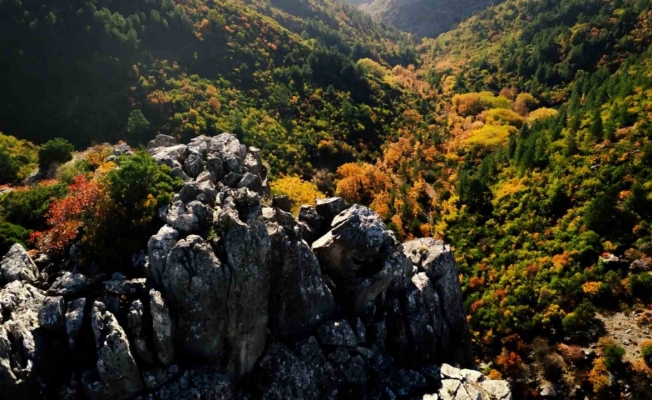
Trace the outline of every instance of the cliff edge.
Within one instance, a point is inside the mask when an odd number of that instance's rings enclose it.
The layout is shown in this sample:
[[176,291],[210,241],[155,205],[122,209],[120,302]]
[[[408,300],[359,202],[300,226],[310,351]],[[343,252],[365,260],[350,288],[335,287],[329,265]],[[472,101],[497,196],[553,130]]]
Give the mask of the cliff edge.
[[61,270],[55,278],[43,279],[38,266],[20,245],[15,245],[0,263],[0,392],[8,394],[3,398],[118,399],[512,399],[507,382],[490,380],[472,369],[473,359],[455,261],[449,246],[428,237],[401,244],[373,210],[335,198],[318,200],[316,207],[303,206],[296,219],[289,211],[289,202],[283,197],[270,198],[267,170],[256,149],[241,144],[235,136],[225,133],[212,138],[201,136],[184,145],[162,134],[149,144],[149,152],[158,162],[168,164],[185,183],[170,205],[159,212],[164,224],[147,244],[147,261],[128,279],[120,274],[87,276],[75,270]]

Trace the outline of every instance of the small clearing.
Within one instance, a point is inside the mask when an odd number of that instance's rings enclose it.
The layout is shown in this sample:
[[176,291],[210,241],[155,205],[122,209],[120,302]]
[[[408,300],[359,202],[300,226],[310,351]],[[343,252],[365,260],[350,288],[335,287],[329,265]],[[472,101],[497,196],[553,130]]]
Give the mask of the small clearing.
[[615,343],[626,350],[624,361],[632,362],[641,358],[641,354],[639,344],[646,339],[652,339],[652,328],[648,327],[639,327],[637,323],[637,317],[640,313],[630,312],[625,313],[621,312],[610,314],[597,314],[596,316],[604,325],[608,337],[614,340]]

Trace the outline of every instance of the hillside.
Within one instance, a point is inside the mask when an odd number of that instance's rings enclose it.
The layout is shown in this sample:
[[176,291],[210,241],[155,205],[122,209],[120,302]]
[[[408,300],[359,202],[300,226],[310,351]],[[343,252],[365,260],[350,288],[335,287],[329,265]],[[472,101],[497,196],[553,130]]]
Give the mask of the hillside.
[[[499,0],[374,0],[361,3],[360,8],[371,15],[377,20],[420,37],[434,37],[451,29],[459,23],[477,12],[500,2]],[[354,5],[354,1],[349,1]]]
[[[299,218],[283,214],[278,229],[311,243],[327,234],[321,214],[301,205],[317,206],[316,198],[335,196],[375,211],[369,223],[402,243],[423,243],[412,255],[418,272],[433,239],[450,243],[459,271],[460,292],[475,362],[489,379],[509,381],[515,398],[543,398],[553,393],[572,399],[647,399],[652,378],[652,212],[652,5],[647,0],[508,0],[474,13],[451,30],[415,43],[414,37],[374,20],[351,5],[335,0],[85,2],[29,2],[0,2],[0,34],[9,61],[0,101],[0,254],[20,242],[39,267],[38,283],[49,285],[66,270],[102,277],[119,271],[129,279],[144,279],[141,266],[149,252],[148,241],[161,228],[160,218],[178,230],[202,222],[201,236],[223,261],[224,226],[210,219],[226,207],[213,190],[229,194],[239,186],[265,192],[260,206],[281,208]],[[400,323],[388,316],[396,310],[409,315],[420,301],[413,291],[407,298],[377,295],[372,314],[386,323],[391,361],[412,370],[399,355],[416,357],[432,348],[411,347],[426,322]],[[326,285],[349,294],[338,279],[368,284],[384,263],[358,265],[356,253],[347,265],[357,273],[336,271],[341,251],[317,254]],[[207,155],[211,140],[226,131],[248,147],[220,144],[236,155]],[[366,354],[323,348],[328,360],[355,369],[350,361]],[[418,384],[429,375],[424,370],[395,376],[388,385]],[[235,207],[238,215],[258,206],[255,199]],[[181,292],[157,281],[157,291]],[[459,9],[447,4],[439,10],[449,15]],[[220,175],[220,182],[205,183],[209,176]],[[436,356],[436,364],[454,359]],[[410,398],[411,389],[395,396]],[[463,386],[449,382],[454,393]],[[281,311],[274,317],[293,319]],[[174,206],[181,199],[191,207]],[[148,152],[139,151],[153,139]],[[443,290],[439,302],[451,295]]]
[[334,1],[272,3],[291,10],[292,14],[265,2],[222,1],[214,3],[200,0],[187,2],[145,1],[2,2],[0,15],[11,16],[0,21],[0,39],[7,63],[0,84],[4,89],[0,98],[0,131],[40,144],[54,137],[66,138],[81,149],[94,142],[123,140],[142,145],[157,131],[187,140],[199,132],[215,134],[229,129],[261,148],[276,173],[292,173],[311,177],[315,167],[336,165],[342,161],[360,158],[372,159],[403,106],[417,98],[400,85],[366,79],[356,62],[369,58],[389,69],[398,64],[407,65],[414,62],[415,50],[402,33],[378,25],[359,11]]
[[[552,390],[567,395],[617,399],[623,392],[643,399],[650,372],[641,353],[625,355],[632,363],[621,364],[617,355],[622,338],[612,338],[594,313],[621,311],[637,314],[649,308],[650,250],[651,149],[650,123],[652,83],[649,74],[652,52],[648,26],[651,11],[649,3],[633,1],[610,2],[577,0],[560,2],[510,1],[480,14],[435,40],[428,39],[418,48],[424,62],[418,74],[438,89],[428,113],[416,109],[403,115],[412,124],[384,148],[383,157],[376,164],[342,166],[338,171],[338,193],[349,199],[364,199],[403,237],[430,235],[450,241],[457,250],[470,325],[482,360],[492,360],[496,375],[508,376],[525,398]],[[599,353],[609,357],[597,356],[589,344],[600,341]],[[641,349],[650,344],[641,338],[632,347]],[[616,375],[621,383],[609,380]]]

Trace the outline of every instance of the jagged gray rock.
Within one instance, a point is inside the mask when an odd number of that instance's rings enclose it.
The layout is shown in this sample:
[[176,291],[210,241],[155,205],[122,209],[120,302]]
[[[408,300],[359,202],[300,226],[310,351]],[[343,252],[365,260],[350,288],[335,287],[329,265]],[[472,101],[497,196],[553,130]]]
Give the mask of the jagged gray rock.
[[150,303],[150,310],[152,317],[154,349],[155,348],[158,361],[164,366],[168,366],[172,363],[174,358],[173,335],[173,323],[170,317],[169,311],[160,293],[153,289],[149,291]]
[[232,274],[228,267],[222,264],[215,255],[210,245],[199,236],[192,235],[180,240],[171,250],[160,276],[161,282],[160,289],[168,305],[177,317],[175,328],[176,345],[180,355],[202,362],[214,362],[225,356],[226,334],[229,320],[227,313]]
[[86,305],[86,300],[84,297],[68,302],[65,318],[66,330],[69,346],[71,350],[76,350],[78,347],[78,340],[84,319],[84,312]]
[[226,259],[234,278],[233,284],[230,289],[228,310],[230,319],[227,338],[231,345],[232,352],[229,356],[228,369],[234,376],[239,376],[250,371],[265,348],[268,319],[268,304],[271,281],[271,241],[266,228],[259,196],[245,187],[230,191],[229,195],[222,203],[217,212],[217,223],[224,246]]
[[65,309],[65,303],[62,296],[57,296],[55,297],[47,297],[44,301],[42,306],[39,311],[39,323],[44,329],[51,330],[57,330],[64,327]]
[[123,399],[131,397],[143,390],[144,388],[139,369],[132,355],[127,335],[117,321],[114,315],[108,311],[103,303],[95,300],[91,315],[91,324],[97,350],[97,360],[96,367],[99,380],[93,380],[89,373],[85,380],[84,388],[87,395],[93,399]]
[[291,400],[316,399],[320,396],[316,383],[308,367],[286,347],[276,342],[270,345],[269,349],[259,364],[261,371],[262,382],[261,383],[262,399],[267,400]]
[[71,298],[80,296],[86,293],[90,289],[91,283],[89,279],[84,275],[80,273],[74,273],[67,271],[61,277],[57,279],[47,291],[48,295],[55,296],[63,296],[67,298]]
[[345,320],[338,320],[336,321],[329,321],[321,325],[318,331],[318,336],[321,343],[325,345],[337,346],[356,347],[358,344],[358,340],[349,323]]
[[402,248],[391,231],[389,231],[378,215],[366,207],[355,205],[335,217],[332,222],[330,231],[313,243],[312,248],[322,267],[332,276],[339,288],[338,292],[355,310],[359,310],[388,288],[394,278],[403,277],[407,279],[411,277],[412,267],[402,252]]
[[210,139],[209,152],[217,155],[218,153],[223,163],[223,171],[226,173],[232,172],[241,175],[243,174],[243,161],[247,152],[246,146],[241,144],[235,136],[229,133],[223,133]]
[[285,212],[291,212],[292,208],[292,202],[288,196],[286,195],[275,195],[273,198],[272,202],[272,206],[277,208]]
[[445,358],[464,366],[473,366],[473,356],[470,344],[470,336],[462,303],[462,295],[459,283],[459,272],[452,252],[449,246],[432,238],[422,238],[404,243],[404,253],[418,270],[425,273],[432,284],[440,300],[441,306],[441,316],[448,330],[448,341],[444,336],[442,344],[447,353]]
[[166,224],[160,229],[156,235],[152,236],[148,242],[148,254],[149,264],[147,270],[148,279],[152,282],[154,286],[160,287],[162,284],[162,275],[165,270],[168,255],[178,240],[180,232]]
[[218,367],[203,367],[187,371],[178,379],[166,384],[162,387],[150,394],[139,398],[143,400],[233,400],[238,399],[232,386],[231,382],[227,376],[223,375]]
[[441,386],[436,393],[423,396],[423,400],[511,400],[512,396],[507,381],[502,381],[488,380],[485,376],[476,371],[455,368],[448,364],[442,364],[440,371]]
[[148,148],[149,150],[161,147],[171,147],[177,145],[178,143],[173,137],[166,135],[162,134],[158,134],[155,139],[148,141]]
[[152,365],[154,361],[150,347],[148,343],[146,332],[147,328],[145,320],[145,307],[140,299],[135,299],[130,305],[127,317],[127,326],[130,337],[134,345],[134,352],[142,362],[148,365]]
[[[443,361],[467,366],[468,346],[456,267],[449,248],[430,239],[401,245],[373,211],[358,205],[347,208],[342,198],[318,199],[316,207],[303,206],[297,221],[288,211],[293,207],[289,201],[260,199],[269,194],[268,167],[261,159],[259,149],[242,145],[234,135],[225,133],[212,138],[200,136],[185,146],[166,136],[159,136],[149,144],[149,152],[186,181],[170,206],[156,210],[166,225],[149,240],[147,253],[127,275],[108,276],[90,267],[88,277],[68,270],[72,263],[62,263],[64,274],[48,289],[49,299],[34,287],[17,280],[0,289],[0,389],[10,400],[38,397],[43,389],[55,398],[72,399],[86,396],[93,400],[160,399],[265,399],[410,398],[510,399],[508,383],[489,381],[479,372],[434,365]],[[48,349],[62,350],[51,356]]]
[[438,296],[425,273],[414,274],[407,289],[389,295],[388,303],[394,305],[389,310],[388,318],[390,329],[390,339],[398,354],[405,359],[408,365],[422,365],[436,362],[442,355],[438,354],[438,350],[444,350],[443,345],[448,342],[448,329],[443,320],[441,313],[441,303]]
[[182,200],[177,200],[171,205],[167,215],[167,224],[173,228],[184,234],[199,233],[202,229],[212,222],[212,212],[210,208],[201,202],[195,200],[185,204]]
[[16,242],[10,249],[8,253],[4,256],[0,262],[0,286],[3,282],[7,283],[19,280],[29,282],[33,282],[37,279],[39,272],[37,267],[22,245]]
[[17,280],[7,284],[0,292],[0,388],[3,393],[20,393],[20,386],[30,382],[37,357],[37,352],[35,336],[39,326],[39,312],[45,300],[44,294],[38,289],[28,284]]
[[345,209],[345,204],[344,200],[340,197],[330,197],[332,198],[317,199],[316,204],[316,212],[322,217],[323,217],[327,224],[330,224],[335,217]]
[[330,290],[323,281],[319,263],[307,244],[297,234],[298,226],[292,215],[279,209],[264,208],[263,213],[268,234],[271,240],[272,248],[272,279],[269,303],[270,307],[270,328],[275,337],[300,337],[310,333],[316,326],[331,316],[335,310],[335,303]]
[[204,169],[204,159],[207,153],[209,139],[205,136],[200,136],[191,140],[191,142],[187,145],[188,157],[184,160],[183,165],[184,172],[191,178],[197,178]]

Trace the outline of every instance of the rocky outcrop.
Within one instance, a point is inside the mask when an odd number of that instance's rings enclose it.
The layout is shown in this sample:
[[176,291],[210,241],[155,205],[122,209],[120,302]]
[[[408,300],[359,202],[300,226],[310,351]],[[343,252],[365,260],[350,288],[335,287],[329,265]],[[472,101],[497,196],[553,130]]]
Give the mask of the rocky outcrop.
[[37,279],[39,272],[35,264],[22,245],[15,243],[10,249],[0,262],[0,285],[4,282],[8,283],[19,280],[20,281],[33,282]]
[[440,305],[439,309],[445,334],[440,335],[442,347],[446,353],[445,359],[461,365],[472,365],[473,358],[469,334],[462,302],[462,295],[459,280],[459,272],[453,254],[449,245],[431,238],[422,238],[404,243],[404,253],[423,276],[422,283],[426,277],[430,282],[435,292],[434,297]]
[[122,399],[129,398],[143,390],[144,386],[140,372],[131,351],[127,335],[112,313],[108,311],[103,303],[95,301],[91,314],[91,324],[97,350],[97,377],[90,373],[85,374],[83,381],[85,392],[89,397],[99,399]]
[[21,246],[3,260],[3,281],[6,259],[12,280],[0,290],[0,388],[9,398],[126,399],[370,399],[454,398],[459,399],[510,399],[507,383],[487,380],[482,374],[441,363],[470,367],[473,363],[455,262],[449,247],[428,238],[401,244],[373,210],[359,205],[347,206],[341,198],[318,199],[316,206],[302,206],[296,219],[289,211],[293,207],[286,197],[269,198],[268,174],[257,149],[243,145],[233,134],[211,137],[199,136],[186,145],[161,134],[151,141],[147,149],[158,162],[168,164],[185,183],[167,208],[158,210],[164,226],[147,242],[147,263],[133,270],[128,278],[118,273],[109,276],[98,271],[83,274],[60,267],[43,292],[30,284],[39,285],[39,272]]
[[0,290],[0,323],[0,380],[0,391],[11,393],[22,393],[20,386],[33,380],[34,364],[37,359],[37,341],[35,337],[39,328],[39,314],[45,300],[45,296],[41,291],[27,283],[13,281]]
[[312,244],[312,248],[325,272],[333,278],[340,298],[351,310],[358,311],[374,300],[387,289],[394,278],[406,279],[412,274],[412,266],[402,252],[402,248],[392,232],[387,228],[378,215],[366,207],[355,205],[335,217],[331,223],[331,230]]

